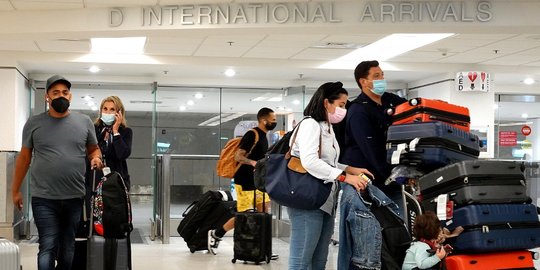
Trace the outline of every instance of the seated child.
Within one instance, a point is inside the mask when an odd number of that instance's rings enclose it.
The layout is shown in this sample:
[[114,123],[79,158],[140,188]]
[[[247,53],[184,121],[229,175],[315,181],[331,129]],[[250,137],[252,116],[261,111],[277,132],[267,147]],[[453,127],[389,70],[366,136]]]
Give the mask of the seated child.
[[[416,217],[414,227],[414,234],[416,241],[413,242],[407,251],[403,265],[401,270],[430,269],[440,269],[440,263],[442,259],[444,259],[448,251],[443,246],[439,245],[441,240],[439,237],[442,231],[441,227],[441,223],[434,212],[429,211]],[[449,245],[445,246],[450,249]]]

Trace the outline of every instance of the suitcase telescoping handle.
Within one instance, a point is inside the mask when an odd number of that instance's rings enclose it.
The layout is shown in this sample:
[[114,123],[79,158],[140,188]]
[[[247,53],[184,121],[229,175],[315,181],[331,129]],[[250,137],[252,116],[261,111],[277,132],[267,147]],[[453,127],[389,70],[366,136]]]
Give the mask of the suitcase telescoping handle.
[[[257,189],[254,189],[254,193],[253,208],[255,212],[258,212],[256,205],[258,204],[256,204],[257,192],[256,194]],[[265,205],[266,207],[265,198],[265,192],[261,192],[263,193],[262,204],[262,212],[265,213],[266,213]]]
[[94,167],[92,169],[92,187],[91,185],[92,190],[92,194],[90,204],[90,214],[89,227],[88,232],[89,230],[88,237],[89,238],[91,238],[93,231],[93,211],[94,206],[93,202],[92,202],[95,195],[95,186],[97,174],[97,169],[98,168]]

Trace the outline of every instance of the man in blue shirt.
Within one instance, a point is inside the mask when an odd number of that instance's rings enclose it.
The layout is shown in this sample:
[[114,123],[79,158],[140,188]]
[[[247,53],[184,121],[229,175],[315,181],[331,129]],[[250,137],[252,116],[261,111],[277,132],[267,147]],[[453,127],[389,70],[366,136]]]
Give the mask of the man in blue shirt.
[[384,73],[379,66],[378,61],[362,61],[356,68],[354,73],[355,79],[362,92],[356,99],[352,101],[348,110],[345,123],[343,154],[341,158],[341,162],[348,165],[356,167],[365,168],[372,172],[375,178],[373,183],[383,190],[386,190],[384,183],[390,174],[391,170],[391,166],[386,159],[386,145],[387,131],[392,122],[392,110],[398,105],[407,100],[394,94],[386,92],[386,82],[384,79]]
[[[407,100],[394,94],[386,92],[386,82],[384,78],[384,73],[379,66],[378,61],[362,61],[356,68],[354,73],[355,79],[362,92],[356,99],[351,102],[347,112],[345,127],[341,127],[344,138],[340,147],[343,152],[340,162],[351,166],[369,169],[375,177],[373,183],[378,187],[399,206],[397,213],[403,217],[403,212],[404,203],[400,186],[385,186],[385,180],[389,177],[392,168],[386,158],[386,144],[388,127],[392,124],[392,114],[395,107]],[[403,254],[398,254],[400,249],[396,249],[395,242],[384,238],[381,244],[381,259],[382,269],[400,269],[402,262],[395,259]],[[402,238],[398,237],[394,240],[406,239],[407,235]]]

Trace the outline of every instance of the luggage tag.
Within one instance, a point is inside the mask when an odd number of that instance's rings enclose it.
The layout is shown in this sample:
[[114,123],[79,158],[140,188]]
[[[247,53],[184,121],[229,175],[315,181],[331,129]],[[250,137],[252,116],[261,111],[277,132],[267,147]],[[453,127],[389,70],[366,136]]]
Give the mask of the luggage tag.
[[448,199],[448,195],[446,194],[442,194],[437,197],[436,205],[437,213],[437,217],[441,220],[447,220],[452,219],[453,215],[453,210],[454,206],[453,201],[449,201]]
[[392,153],[391,162],[392,165],[396,165],[399,164],[401,154],[404,152],[406,152],[407,145],[406,143],[402,143],[397,145],[397,149]]
[[111,173],[111,171],[109,167],[103,167],[102,170],[104,176],[105,176]]

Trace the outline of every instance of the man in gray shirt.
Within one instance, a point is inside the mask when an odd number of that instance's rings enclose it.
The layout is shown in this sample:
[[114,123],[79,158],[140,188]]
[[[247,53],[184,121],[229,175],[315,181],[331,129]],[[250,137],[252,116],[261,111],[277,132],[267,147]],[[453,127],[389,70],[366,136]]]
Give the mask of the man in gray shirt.
[[49,105],[48,111],[30,118],[26,123],[23,130],[22,148],[17,158],[12,190],[13,202],[17,208],[22,209],[23,198],[19,188],[28,172],[31,183],[32,197],[31,205],[39,237],[38,270],[54,270],[57,263],[56,269],[71,269],[74,251],[75,233],[81,216],[83,199],[85,192],[84,176],[86,168],[85,157],[89,159],[92,167],[101,168],[103,166],[93,124],[88,116],[68,110],[72,95],[70,89],[72,84],[58,74],[48,79],[46,85],[46,100]]

